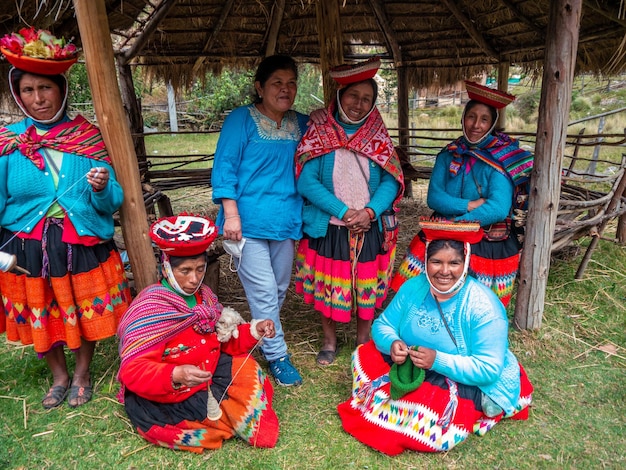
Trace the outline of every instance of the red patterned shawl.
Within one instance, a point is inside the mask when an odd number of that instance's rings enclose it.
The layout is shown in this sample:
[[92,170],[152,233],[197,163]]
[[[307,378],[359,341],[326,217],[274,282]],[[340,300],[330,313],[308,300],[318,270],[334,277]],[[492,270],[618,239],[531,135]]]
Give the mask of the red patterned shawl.
[[337,103],[333,101],[328,109],[328,118],[324,124],[310,126],[301,140],[296,150],[296,178],[300,175],[303,165],[310,160],[340,148],[351,150],[367,157],[393,176],[400,185],[400,189],[394,205],[400,200],[404,192],[404,181],[400,161],[382,118],[377,108],[374,108],[366,120],[355,133],[349,139],[342,126],[335,120],[334,115]]
[[23,134],[18,135],[6,127],[0,128],[0,156],[18,150],[35,164],[41,170],[45,169],[44,159],[39,150],[43,147],[48,147],[63,152],[71,153],[97,160],[102,160],[110,164],[111,162],[99,129],[94,125],[86,120],[83,116],[79,115],[75,119],[57,125],[43,135],[39,135],[33,124]]

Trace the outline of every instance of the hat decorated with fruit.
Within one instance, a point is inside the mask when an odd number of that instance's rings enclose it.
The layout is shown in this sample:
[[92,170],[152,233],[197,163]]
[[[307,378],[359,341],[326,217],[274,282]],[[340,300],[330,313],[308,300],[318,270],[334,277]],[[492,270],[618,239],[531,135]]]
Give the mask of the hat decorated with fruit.
[[502,91],[490,88],[472,81],[465,81],[466,88],[468,96],[471,100],[475,100],[492,107],[496,109],[502,109],[516,99],[516,97]]
[[65,73],[78,59],[78,50],[75,45],[62,38],[57,38],[48,31],[31,27],[21,29],[16,33],[7,34],[0,39],[0,51],[9,63],[18,69],[31,73],[42,75],[56,75]]
[[152,224],[149,235],[154,242],[163,252],[169,256],[195,256],[205,252],[217,237],[218,233],[217,227],[213,221],[205,217],[186,213],[182,213],[176,216],[163,217]]
[[330,75],[336,82],[342,86],[363,81],[374,77],[380,67],[381,61],[379,57],[372,57],[366,61],[355,64],[345,64],[335,67],[330,70]]

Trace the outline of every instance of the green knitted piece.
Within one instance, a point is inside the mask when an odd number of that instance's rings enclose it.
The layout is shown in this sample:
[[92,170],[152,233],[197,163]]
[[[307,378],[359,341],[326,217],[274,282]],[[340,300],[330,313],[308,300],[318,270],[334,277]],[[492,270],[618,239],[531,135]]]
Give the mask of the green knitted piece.
[[403,363],[399,365],[395,363],[392,366],[389,373],[390,383],[391,381],[390,390],[391,398],[397,400],[408,393],[417,389],[423,382],[425,375],[425,370],[415,366],[409,358]]

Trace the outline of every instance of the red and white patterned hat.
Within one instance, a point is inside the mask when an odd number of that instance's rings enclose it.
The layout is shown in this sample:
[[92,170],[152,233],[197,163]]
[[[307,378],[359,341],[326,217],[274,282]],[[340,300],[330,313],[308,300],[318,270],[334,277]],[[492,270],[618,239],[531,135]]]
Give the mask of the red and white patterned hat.
[[430,242],[436,240],[455,240],[472,244],[479,242],[483,237],[483,230],[478,222],[452,221],[440,218],[420,217],[419,224],[425,235],[427,241]]
[[486,86],[470,81],[465,81],[468,96],[471,100],[475,100],[497,109],[502,109],[516,99],[516,97],[502,91],[490,88]]
[[152,224],[149,235],[158,247],[165,253],[170,256],[195,256],[205,252],[217,237],[218,233],[217,227],[213,221],[205,217],[186,213],[181,213],[180,215],[161,218]]
[[366,80],[375,76],[380,67],[381,61],[379,57],[372,57],[366,61],[355,64],[345,64],[332,68],[329,73],[334,80],[342,86]]

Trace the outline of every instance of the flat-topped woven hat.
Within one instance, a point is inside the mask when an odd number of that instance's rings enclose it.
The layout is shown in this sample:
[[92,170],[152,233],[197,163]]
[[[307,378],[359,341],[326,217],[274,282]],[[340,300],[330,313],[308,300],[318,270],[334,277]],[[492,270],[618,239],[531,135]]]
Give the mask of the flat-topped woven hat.
[[444,240],[455,240],[472,244],[479,242],[483,237],[483,230],[478,222],[452,221],[440,218],[420,217],[419,224],[425,235],[428,242],[439,239]]
[[333,68],[329,72],[331,77],[338,83],[343,86],[372,78],[375,76],[380,66],[381,61],[379,57],[372,57],[366,61],[355,64],[343,64]]
[[471,100],[475,100],[498,109],[502,109],[516,99],[516,97],[502,91],[490,88],[472,81],[465,81],[466,88],[468,96]]
[[18,33],[7,34],[0,39],[0,51],[11,65],[23,71],[40,75],[55,75],[62,74],[68,70],[70,66],[78,61],[78,50],[75,45],[62,38],[56,37],[46,30],[37,30],[32,27],[20,29]]
[[184,213],[179,214],[181,215],[161,218],[152,224],[149,235],[158,247],[165,253],[170,256],[195,256],[205,252],[217,237],[218,233],[217,227],[212,220],[202,216]]

